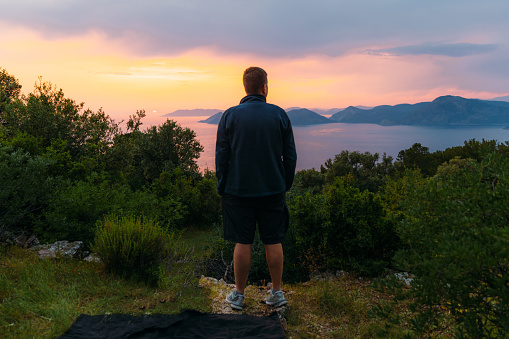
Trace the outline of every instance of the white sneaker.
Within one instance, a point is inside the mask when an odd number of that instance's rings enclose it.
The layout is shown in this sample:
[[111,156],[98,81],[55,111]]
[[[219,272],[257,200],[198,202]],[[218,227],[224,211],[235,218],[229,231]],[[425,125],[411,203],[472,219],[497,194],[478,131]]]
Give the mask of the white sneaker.
[[234,291],[227,295],[226,297],[226,301],[230,304],[232,309],[238,310],[242,310],[244,306],[244,295],[239,294],[235,289]]
[[266,304],[271,305],[269,306],[279,307],[284,305],[287,304],[287,300],[286,300],[282,290],[276,291],[275,292],[272,288],[269,292],[269,296],[266,299]]

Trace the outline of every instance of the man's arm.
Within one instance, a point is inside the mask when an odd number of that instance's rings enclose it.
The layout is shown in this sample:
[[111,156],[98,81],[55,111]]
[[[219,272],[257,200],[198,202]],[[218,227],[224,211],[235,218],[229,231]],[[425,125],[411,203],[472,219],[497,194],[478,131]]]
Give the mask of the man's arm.
[[224,194],[226,183],[230,158],[230,153],[231,151],[229,139],[226,128],[226,111],[222,116],[218,126],[216,142],[215,164],[216,166],[216,176],[218,180],[217,190],[220,195]]
[[297,158],[297,156],[292,127],[290,120],[288,118],[288,127],[284,134],[283,147],[283,164],[285,169],[286,185],[286,192],[290,189],[292,185],[294,180]]

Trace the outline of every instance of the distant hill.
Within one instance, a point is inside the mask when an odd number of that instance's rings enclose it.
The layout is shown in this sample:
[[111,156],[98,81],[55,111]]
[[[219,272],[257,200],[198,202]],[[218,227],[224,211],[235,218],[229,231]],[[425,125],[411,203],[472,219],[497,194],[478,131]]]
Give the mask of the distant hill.
[[307,109],[295,109],[287,112],[287,114],[293,126],[302,126],[332,123],[332,121],[327,118],[312,111]]
[[199,122],[204,123],[213,124],[217,124],[219,123],[222,116],[223,112],[219,112],[215,114],[204,120],[200,120]]
[[[313,108],[309,108],[309,110],[320,115],[331,115],[344,109],[345,108],[333,108],[329,109]],[[286,112],[293,111],[291,110],[296,110],[305,109],[302,107],[292,107],[285,109]]]
[[496,102],[473,99],[467,99],[456,96],[443,96],[437,98],[431,103],[420,108],[411,115],[401,120],[402,124],[417,125],[507,125],[509,122],[509,107]]
[[506,96],[498,97],[491,99],[491,101],[504,101],[509,102],[509,95]]
[[441,96],[430,102],[425,102],[414,104],[403,104],[392,106],[384,105],[375,107],[368,110],[363,110],[352,107],[346,109],[331,116],[330,119],[335,122],[352,123],[370,123],[382,125],[428,125],[432,126],[471,125],[505,125],[509,124],[509,103],[501,101],[489,101],[474,99],[467,99],[456,96]]
[[[295,109],[287,112],[289,118],[293,126],[303,126],[319,124],[323,124],[334,123],[331,121],[327,118],[307,109]],[[220,120],[223,113],[220,112],[215,114],[204,120],[198,121],[202,123],[214,124],[218,124]]]
[[371,109],[361,109],[351,106],[346,109],[331,116],[330,119],[336,122],[351,123],[373,123],[383,125],[396,125],[401,124],[399,121],[419,108],[428,103],[419,103],[414,105],[408,104],[401,104],[393,106],[385,105],[377,106]]
[[[329,109],[315,108],[305,108],[310,110],[313,112],[323,116],[330,115],[332,115],[341,111],[345,110],[345,108],[333,108]],[[291,107],[284,110],[288,112],[292,110],[305,109],[302,107]],[[353,106],[356,108],[367,110],[367,109],[371,109],[373,107],[361,106],[363,105]]]
[[218,112],[222,110],[216,109],[183,109],[181,110],[177,110],[173,112],[163,115],[163,117],[173,116],[174,117],[195,116],[209,116]]

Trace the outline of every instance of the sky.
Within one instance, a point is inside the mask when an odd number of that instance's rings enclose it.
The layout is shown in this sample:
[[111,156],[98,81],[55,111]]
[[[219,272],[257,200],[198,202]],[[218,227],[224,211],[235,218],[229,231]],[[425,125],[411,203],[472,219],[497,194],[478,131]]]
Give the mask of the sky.
[[25,94],[31,92],[39,77],[63,89],[65,95],[93,110],[101,108],[114,119],[123,119],[143,108],[149,115],[158,116],[180,109],[209,108],[222,110],[237,104],[244,94],[241,74],[248,66],[260,66],[269,73],[269,101],[282,107],[337,108],[360,105],[371,106],[430,101],[441,95],[457,95],[469,98],[489,99],[509,95],[509,0],[349,0],[179,0],[87,0],[0,0],[0,67],[18,79]]

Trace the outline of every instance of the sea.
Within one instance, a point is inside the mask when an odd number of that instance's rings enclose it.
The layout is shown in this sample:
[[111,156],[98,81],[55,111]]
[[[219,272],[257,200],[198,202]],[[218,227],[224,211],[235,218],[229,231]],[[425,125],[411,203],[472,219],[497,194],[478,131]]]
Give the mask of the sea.
[[[509,141],[509,130],[499,126],[456,126],[452,127],[408,126],[382,126],[374,124],[331,123],[293,128],[298,157],[297,170],[314,168],[318,170],[328,159],[333,158],[343,150],[375,153],[379,154],[381,159],[384,153],[395,159],[400,151],[411,147],[415,142],[429,148],[430,152],[456,146],[460,146],[470,139],[483,140],[496,140],[501,143]],[[161,125],[168,119],[174,120],[183,127],[189,128],[195,132],[198,140],[205,148],[197,162],[201,170],[214,169],[214,157],[217,126],[198,122],[209,117],[207,116],[187,117],[148,117],[143,120],[142,130],[147,127],[154,125]]]

